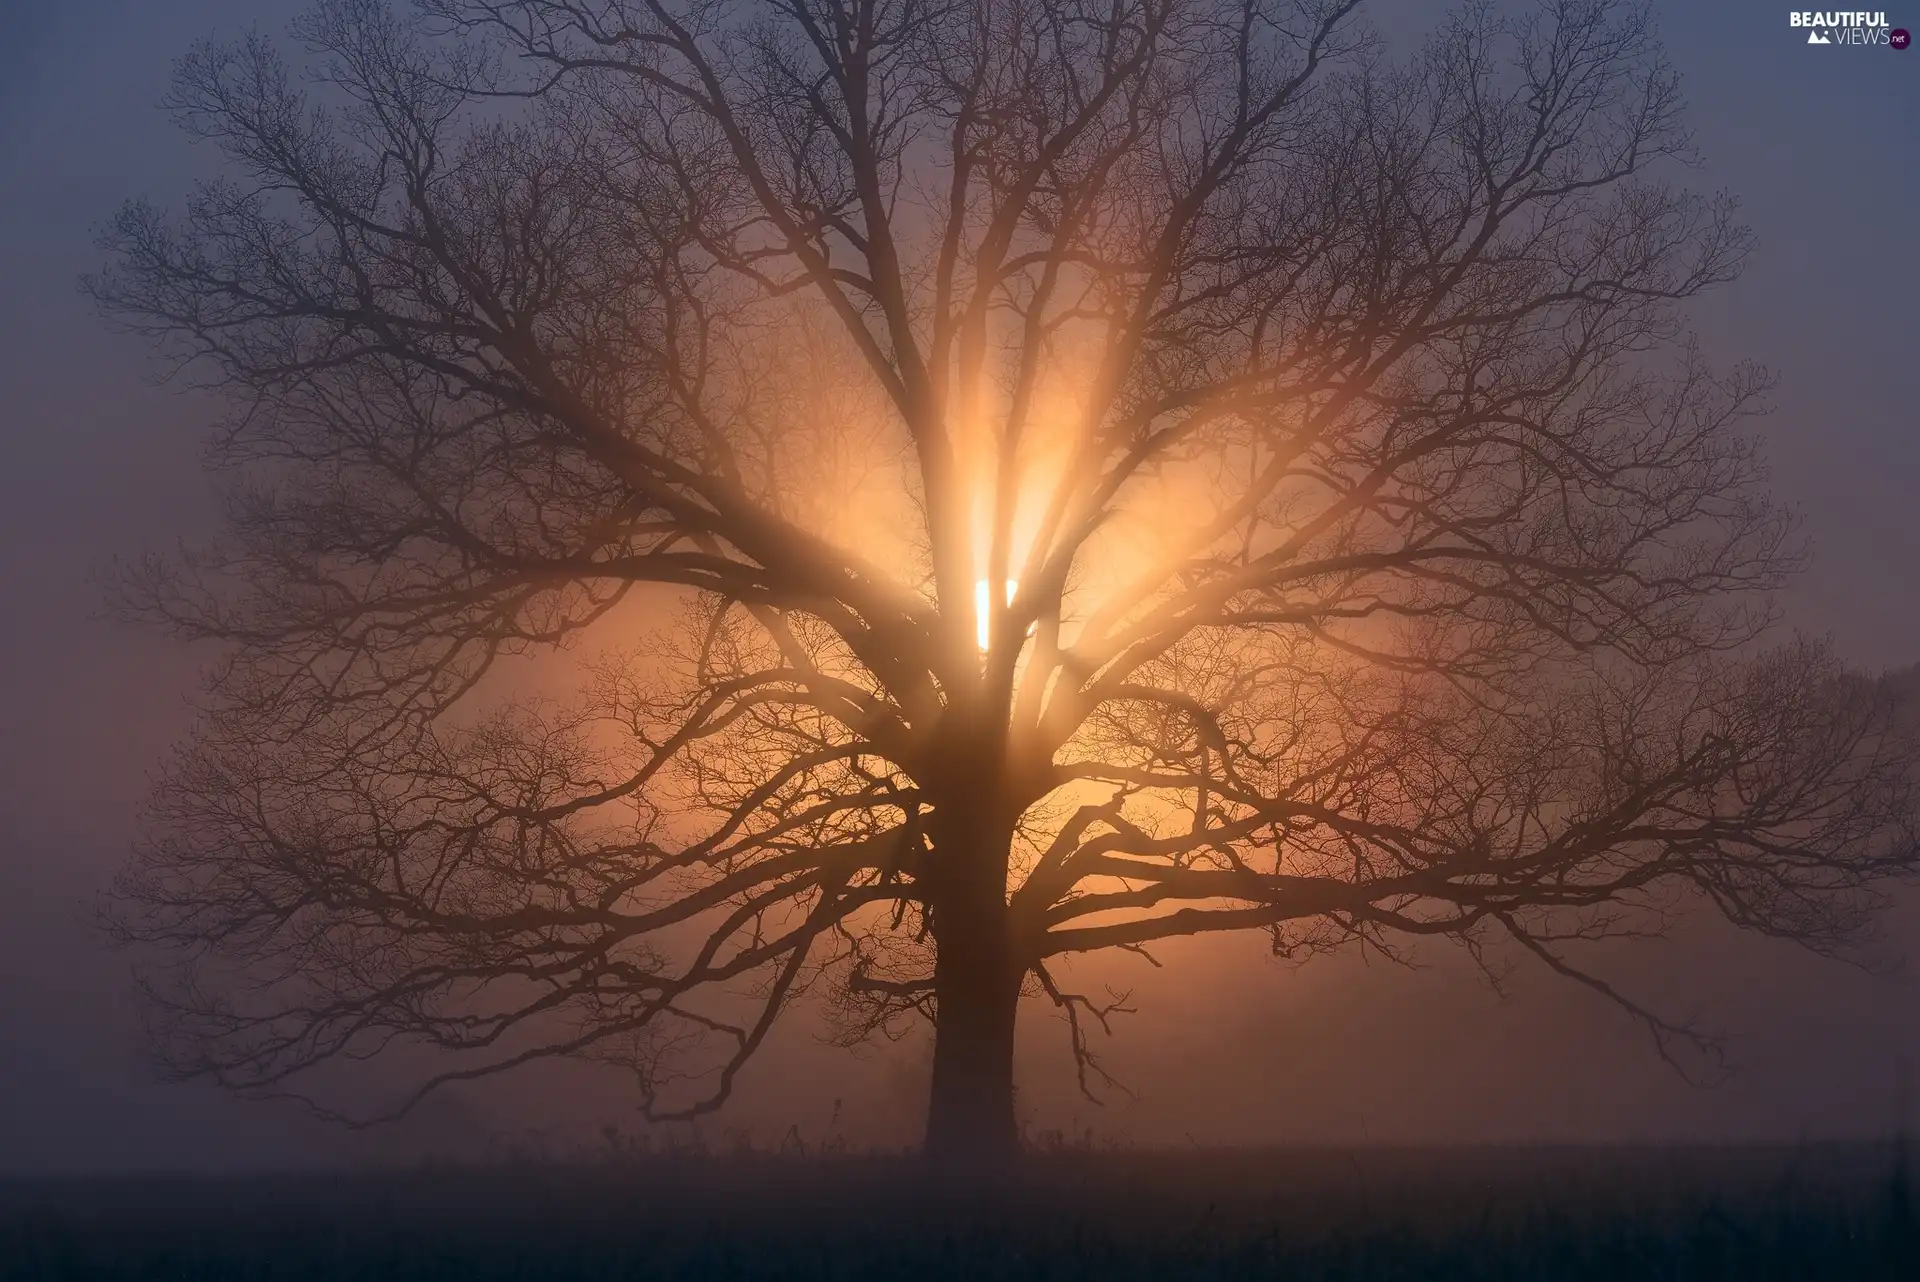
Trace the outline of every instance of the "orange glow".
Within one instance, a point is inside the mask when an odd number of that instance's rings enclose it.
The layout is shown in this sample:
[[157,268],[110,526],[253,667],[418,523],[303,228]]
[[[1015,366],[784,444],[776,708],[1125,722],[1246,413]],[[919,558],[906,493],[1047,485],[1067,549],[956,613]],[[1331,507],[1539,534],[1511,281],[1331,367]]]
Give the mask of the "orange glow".
[[[982,654],[988,652],[990,640],[990,620],[988,580],[976,580],[975,595],[976,633],[978,647]],[[1011,603],[1017,591],[1018,582],[1009,578],[1005,583],[1005,601]]]

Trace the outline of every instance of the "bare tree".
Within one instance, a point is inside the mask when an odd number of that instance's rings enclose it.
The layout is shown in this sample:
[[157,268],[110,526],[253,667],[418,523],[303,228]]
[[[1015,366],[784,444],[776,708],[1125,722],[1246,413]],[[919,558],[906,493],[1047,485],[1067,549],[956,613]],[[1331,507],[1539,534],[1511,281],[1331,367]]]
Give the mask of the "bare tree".
[[[225,538],[125,575],[126,607],[224,645],[200,733],[171,760],[115,912],[125,937],[172,950],[151,985],[174,1070],[312,1100],[328,1065],[405,1043],[436,1047],[419,1090],[554,1055],[627,1066],[656,1118],[717,1108],[781,1011],[817,987],[850,1037],[935,1021],[928,1149],[958,1159],[1013,1151],[1013,1026],[1023,994],[1059,1007],[1088,1087],[1092,1032],[1118,1005],[1071,989],[1056,959],[1212,930],[1264,930],[1278,956],[1436,936],[1530,956],[1623,1004],[1674,1054],[1693,1036],[1592,974],[1579,942],[1652,930],[1701,897],[1738,925],[1836,952],[1861,939],[1880,879],[1913,871],[1916,809],[1881,691],[1810,642],[1763,648],[1769,597],[1799,555],[1744,426],[1767,391],[1762,371],[1712,372],[1685,335],[1683,300],[1734,275],[1749,247],[1731,204],[1672,184],[1690,155],[1677,87],[1639,7],[1558,0],[1523,18],[1472,3],[1409,57],[1392,60],[1340,0],[431,0],[400,16],[371,0],[326,0],[280,46],[256,35],[184,59],[170,106],[228,165],[176,218],[132,203],[113,222],[94,296],[228,399],[212,456],[233,478]],[[554,658],[584,636],[598,647],[562,695]],[[654,631],[636,648],[606,644],[642,616]]]

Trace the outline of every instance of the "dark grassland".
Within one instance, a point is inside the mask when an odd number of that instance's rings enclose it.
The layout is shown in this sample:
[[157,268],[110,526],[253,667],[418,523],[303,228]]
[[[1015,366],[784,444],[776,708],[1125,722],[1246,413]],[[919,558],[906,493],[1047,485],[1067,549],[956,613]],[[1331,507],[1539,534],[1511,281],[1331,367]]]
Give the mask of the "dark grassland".
[[0,1183],[0,1276],[9,1279],[462,1279],[1210,1279],[1920,1279],[1920,1252],[1905,1161],[1888,1145],[1730,1149],[1063,1151],[1043,1153],[989,1187],[932,1182],[912,1157],[634,1154],[603,1163],[252,1178],[102,1179]]

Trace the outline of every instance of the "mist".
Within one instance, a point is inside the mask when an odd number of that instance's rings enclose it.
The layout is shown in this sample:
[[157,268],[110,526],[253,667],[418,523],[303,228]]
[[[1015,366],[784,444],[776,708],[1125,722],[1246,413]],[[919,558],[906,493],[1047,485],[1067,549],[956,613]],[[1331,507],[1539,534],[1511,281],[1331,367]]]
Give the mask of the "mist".
[[[109,948],[90,916],[126,854],[152,769],[186,729],[202,652],[106,619],[96,573],[114,559],[206,532],[215,516],[199,449],[214,408],[203,395],[157,381],[144,343],[110,331],[79,293],[76,277],[99,266],[94,231],[130,195],[174,202],[210,164],[156,109],[173,59],[205,35],[279,26],[287,9],[211,1],[157,6],[79,1],[16,13],[0,57],[0,450],[0,555],[9,606],[0,640],[0,965],[0,1170],[10,1174],[287,1168],[532,1146],[567,1154],[639,1127],[625,1082],[589,1067],[544,1068],[452,1093],[396,1128],[348,1133],[281,1106],[238,1103],[205,1086],[160,1086],[144,1060],[127,955]],[[1610,976],[1729,1033],[1737,1073],[1707,1090],[1662,1064],[1643,1029],[1589,992],[1522,967],[1501,994],[1459,949],[1422,945],[1412,967],[1361,952],[1290,966],[1273,962],[1259,939],[1183,940],[1164,949],[1164,970],[1128,957],[1087,972],[1133,995],[1102,1053],[1123,1086],[1097,1105],[1077,1093],[1063,1025],[1041,1004],[1022,1010],[1017,1059],[1020,1116],[1030,1133],[1091,1134],[1144,1144],[1674,1142],[1853,1138],[1883,1134],[1893,1123],[1899,1065],[1920,1053],[1914,973],[1896,962],[1920,940],[1920,915],[1910,903],[1885,920],[1885,973],[1869,973],[1697,919],[1664,940],[1608,946]],[[1713,359],[1755,358],[1777,368],[1782,383],[1763,427],[1776,495],[1802,512],[1813,564],[1783,599],[1789,627],[1832,637],[1846,659],[1879,670],[1920,663],[1920,538],[1907,493],[1920,466],[1911,211],[1920,204],[1920,69],[1913,57],[1823,58],[1782,36],[1778,17],[1675,2],[1660,7],[1665,43],[1684,77],[1709,186],[1738,192],[1761,244],[1753,267],[1692,310]],[[714,1142],[839,1133],[858,1146],[907,1147],[919,1133],[930,1047],[920,1035],[843,1050],[811,1015],[787,1022],[742,1077],[735,1102],[697,1126]],[[1390,7],[1374,16],[1396,39],[1419,28]]]

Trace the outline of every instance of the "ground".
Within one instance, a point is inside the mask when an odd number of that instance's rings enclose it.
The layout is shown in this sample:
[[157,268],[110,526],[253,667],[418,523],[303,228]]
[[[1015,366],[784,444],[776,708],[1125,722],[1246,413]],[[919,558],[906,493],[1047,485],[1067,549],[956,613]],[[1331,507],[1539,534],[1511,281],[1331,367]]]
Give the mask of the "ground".
[[1891,1144],[1729,1149],[1087,1151],[1046,1153],[983,1187],[931,1180],[912,1157],[651,1155],[616,1162],[234,1178],[19,1181],[0,1186],[0,1277],[12,1280],[333,1280],[812,1279],[1427,1279],[1891,1279],[1920,1277],[1907,1168]]

